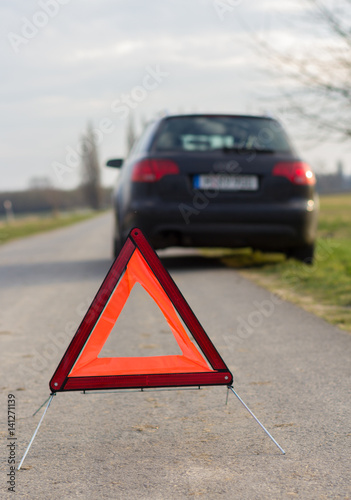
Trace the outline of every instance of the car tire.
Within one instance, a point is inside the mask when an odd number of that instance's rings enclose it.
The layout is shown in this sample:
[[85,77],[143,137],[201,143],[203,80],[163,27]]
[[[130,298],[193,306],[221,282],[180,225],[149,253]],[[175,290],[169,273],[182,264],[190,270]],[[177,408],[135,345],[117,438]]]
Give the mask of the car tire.
[[122,246],[121,241],[119,237],[115,236],[113,242],[113,256],[115,260],[118,256],[122,248]]
[[288,256],[300,261],[306,264],[311,265],[313,264],[314,256],[314,244],[309,244],[311,245],[305,245],[303,246],[290,249]]

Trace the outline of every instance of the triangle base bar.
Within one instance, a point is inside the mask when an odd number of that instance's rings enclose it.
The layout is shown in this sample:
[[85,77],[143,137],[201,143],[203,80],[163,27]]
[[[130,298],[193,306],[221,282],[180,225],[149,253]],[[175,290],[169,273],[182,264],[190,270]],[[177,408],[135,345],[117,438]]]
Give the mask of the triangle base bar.
[[116,389],[120,388],[129,389],[168,387],[203,386],[228,385],[232,382],[232,374],[228,371],[218,372],[179,374],[161,374],[139,375],[108,376],[106,377],[68,377],[64,385],[62,390],[67,391],[74,391],[98,389]]

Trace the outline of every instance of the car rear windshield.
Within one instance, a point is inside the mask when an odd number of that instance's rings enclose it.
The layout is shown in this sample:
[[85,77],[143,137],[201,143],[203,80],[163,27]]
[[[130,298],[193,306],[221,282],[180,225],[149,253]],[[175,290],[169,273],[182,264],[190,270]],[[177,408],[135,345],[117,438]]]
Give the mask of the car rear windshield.
[[281,125],[275,120],[268,118],[225,116],[185,116],[183,117],[170,117],[164,121],[153,145],[153,149],[157,151],[182,151],[195,152],[221,150],[225,151],[250,150],[266,152],[276,152],[291,151],[291,145]]

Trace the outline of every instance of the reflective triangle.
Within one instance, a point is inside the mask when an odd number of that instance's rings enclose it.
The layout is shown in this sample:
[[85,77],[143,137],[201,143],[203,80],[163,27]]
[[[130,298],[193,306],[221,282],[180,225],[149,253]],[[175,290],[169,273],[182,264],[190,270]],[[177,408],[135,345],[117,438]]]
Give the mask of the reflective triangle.
[[[233,378],[227,367],[162,263],[139,229],[132,229],[120,254],[113,264],[54,374],[50,382],[50,388],[53,392],[73,390],[185,386],[196,385],[230,385]],[[182,353],[181,355],[172,355],[141,357],[98,357],[136,283],[140,283],[162,311]],[[182,321],[193,336],[199,348],[191,341],[183,326]]]

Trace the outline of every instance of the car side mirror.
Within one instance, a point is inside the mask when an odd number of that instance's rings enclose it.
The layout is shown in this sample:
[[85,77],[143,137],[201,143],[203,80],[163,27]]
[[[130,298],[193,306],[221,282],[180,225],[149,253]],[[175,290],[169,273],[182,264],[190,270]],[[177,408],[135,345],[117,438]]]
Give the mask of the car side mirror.
[[111,159],[106,162],[106,166],[114,168],[121,168],[121,167],[123,163],[123,159]]

